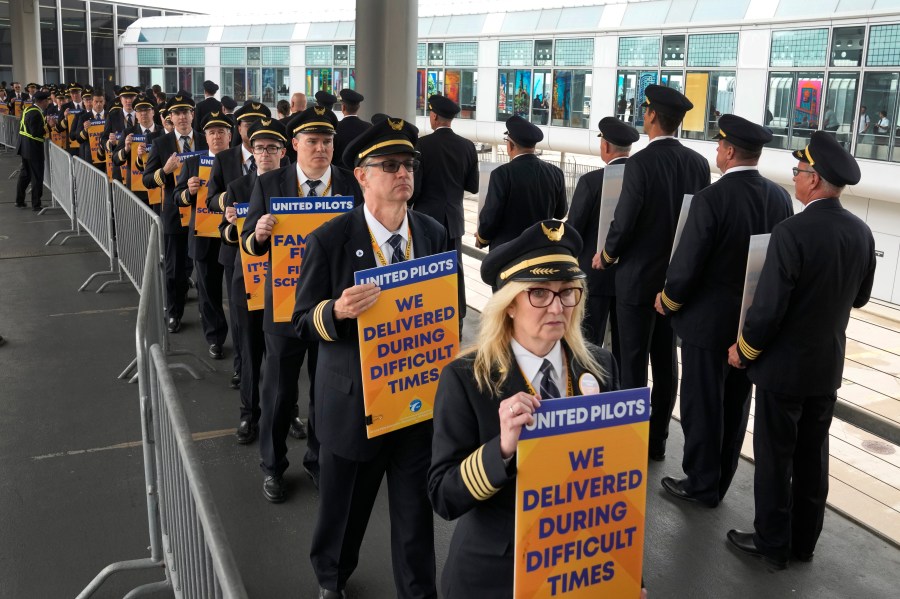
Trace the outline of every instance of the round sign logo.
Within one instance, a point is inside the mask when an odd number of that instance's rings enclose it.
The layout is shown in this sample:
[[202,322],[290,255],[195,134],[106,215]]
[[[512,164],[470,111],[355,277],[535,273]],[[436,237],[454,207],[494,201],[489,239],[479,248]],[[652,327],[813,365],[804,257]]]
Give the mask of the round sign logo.
[[415,400],[411,401],[409,407],[411,412],[418,412],[422,407],[422,401],[418,399],[413,399]]

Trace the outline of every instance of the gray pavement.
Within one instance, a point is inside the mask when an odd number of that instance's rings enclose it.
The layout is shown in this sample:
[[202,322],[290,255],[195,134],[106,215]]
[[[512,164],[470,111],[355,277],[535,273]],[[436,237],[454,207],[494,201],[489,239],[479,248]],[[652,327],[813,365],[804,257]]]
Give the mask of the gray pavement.
[[[41,216],[13,207],[13,183],[0,187],[0,334],[8,340],[0,350],[0,541],[0,599],[73,598],[108,562],[149,556],[137,389],[115,378],[134,354],[134,325],[138,296],[130,286],[114,286],[102,294],[76,292],[90,273],[105,269],[106,258],[88,237],[72,239],[65,246],[45,248],[42,243],[66,224],[60,211]],[[900,551],[830,510],[826,515],[825,528],[813,563],[794,565],[784,572],[771,572],[761,562],[733,553],[724,539],[727,529],[752,527],[752,465],[743,461],[729,496],[715,511],[669,500],[658,484],[663,475],[679,475],[682,440],[679,423],[673,421],[668,460],[649,465],[645,576],[652,597],[895,597]],[[317,507],[317,492],[298,467],[304,445],[289,438],[290,456],[296,463],[286,473],[292,494],[286,503],[272,506],[263,499],[257,445],[237,446],[231,434],[238,418],[238,393],[228,388],[231,366],[230,338],[223,361],[215,362],[216,370],[198,382],[177,370],[174,375],[198,449],[241,574],[251,598],[314,598],[316,586],[307,555]],[[354,597],[388,598],[393,596],[386,498],[383,490],[366,535],[361,562],[348,587]],[[172,337],[174,346],[206,355],[195,300],[186,309],[183,331]],[[116,574],[95,597],[120,597],[137,585],[163,578],[161,572]],[[454,525],[435,519],[439,574]],[[0,182],[18,165],[13,156],[0,156]],[[471,341],[478,314],[467,320],[465,340]]]

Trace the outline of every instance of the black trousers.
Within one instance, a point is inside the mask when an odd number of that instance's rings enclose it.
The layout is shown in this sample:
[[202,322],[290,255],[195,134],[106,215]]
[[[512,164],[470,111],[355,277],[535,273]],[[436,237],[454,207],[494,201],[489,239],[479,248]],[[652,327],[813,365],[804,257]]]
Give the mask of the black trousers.
[[773,557],[787,559],[791,550],[802,555],[812,555],[822,529],[828,488],[829,430],[833,415],[836,393],[814,396],[792,396],[757,388],[753,439],[755,462],[754,491],[755,504],[754,539],[760,549]]
[[223,345],[227,336],[228,326],[223,307],[223,284],[224,268],[214,256],[194,260],[194,264],[197,275],[196,280],[199,304],[199,308],[204,335],[207,343]]
[[233,359],[233,370],[241,374],[242,368],[242,363],[241,359],[243,350],[242,331],[241,325],[242,320],[239,314],[239,302],[243,299],[245,311],[246,305],[245,289],[243,285],[243,278],[240,282],[240,289],[236,291],[233,284],[235,269],[233,265],[223,266],[225,286],[228,297],[230,327],[232,336],[232,343],[234,348]]
[[27,159],[23,157],[18,179],[17,186],[15,204],[20,205],[25,205],[25,195],[29,182],[32,186],[31,193],[32,209],[41,207],[41,201],[43,190],[44,160],[42,155],[39,159]]
[[688,479],[686,490],[705,503],[715,505],[723,499],[731,483],[739,463],[741,448],[749,417],[751,385],[745,370],[730,367],[727,362],[727,350],[713,351],[690,344],[683,341],[681,347],[682,366],[681,387],[681,423],[685,438],[682,467]]
[[427,473],[431,459],[432,423],[425,422],[388,433],[380,450],[372,460],[363,462],[345,459],[335,454],[324,444],[320,449],[319,511],[311,546],[311,562],[319,583],[324,588],[335,591],[342,590],[358,564],[360,548],[382,479],[387,475],[391,536],[391,550],[396,596],[400,598],[437,598],[433,513],[427,498]]
[[462,242],[462,238],[454,238],[450,240],[457,253],[458,265],[458,278],[459,298],[460,304],[459,308],[460,312],[460,335],[462,330],[464,316],[466,309],[466,302],[465,281],[463,265]]
[[253,423],[258,423],[260,418],[261,369],[265,353],[265,336],[263,330],[264,309],[248,311],[244,279],[232,277],[230,292],[230,312],[232,316],[232,338],[236,348],[240,339],[240,373],[241,377],[240,390],[241,404],[240,421],[248,420]]
[[583,330],[586,339],[597,346],[603,346],[607,324],[611,327],[611,346],[610,350],[618,364],[621,365],[621,353],[620,349],[617,311],[615,297],[589,293],[587,297],[586,313],[583,323]]
[[286,438],[298,399],[300,370],[305,358],[307,362],[307,371],[310,379],[309,394],[311,406],[313,401],[317,355],[317,344],[295,338],[265,333],[265,368],[262,378],[262,392],[260,398],[261,415],[259,422],[259,433],[262,470],[268,475],[281,476],[288,466]]
[[170,318],[182,319],[188,287],[188,280],[189,274],[188,265],[191,261],[188,256],[188,237],[187,228],[177,233],[164,235],[165,241],[164,257],[166,276],[166,294],[168,314]]
[[651,413],[649,423],[649,438],[651,451],[663,449],[668,436],[669,424],[674,407],[678,377],[674,333],[667,318],[657,313],[652,305],[634,305],[623,302],[620,296],[616,300],[621,358],[620,366],[622,389],[643,387],[648,385],[648,355],[652,365],[653,383],[651,394]]

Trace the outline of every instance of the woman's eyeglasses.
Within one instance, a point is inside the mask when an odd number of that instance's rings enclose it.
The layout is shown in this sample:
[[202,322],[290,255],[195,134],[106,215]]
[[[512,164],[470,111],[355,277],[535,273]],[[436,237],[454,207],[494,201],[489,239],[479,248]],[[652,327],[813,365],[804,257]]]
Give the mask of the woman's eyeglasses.
[[559,298],[563,307],[573,307],[577,306],[581,299],[583,294],[583,289],[579,287],[566,288],[557,292],[550,289],[537,287],[524,290],[528,295],[529,301],[532,306],[536,308],[544,308],[550,306],[553,302],[555,298]]

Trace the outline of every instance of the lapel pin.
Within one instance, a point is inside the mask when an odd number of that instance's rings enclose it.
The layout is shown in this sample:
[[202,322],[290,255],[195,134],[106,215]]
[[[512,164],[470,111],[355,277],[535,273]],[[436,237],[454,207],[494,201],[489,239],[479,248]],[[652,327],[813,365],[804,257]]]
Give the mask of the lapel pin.
[[362,256],[363,258],[364,253],[362,249],[358,249],[357,251],[356,249],[356,256],[361,258]]

